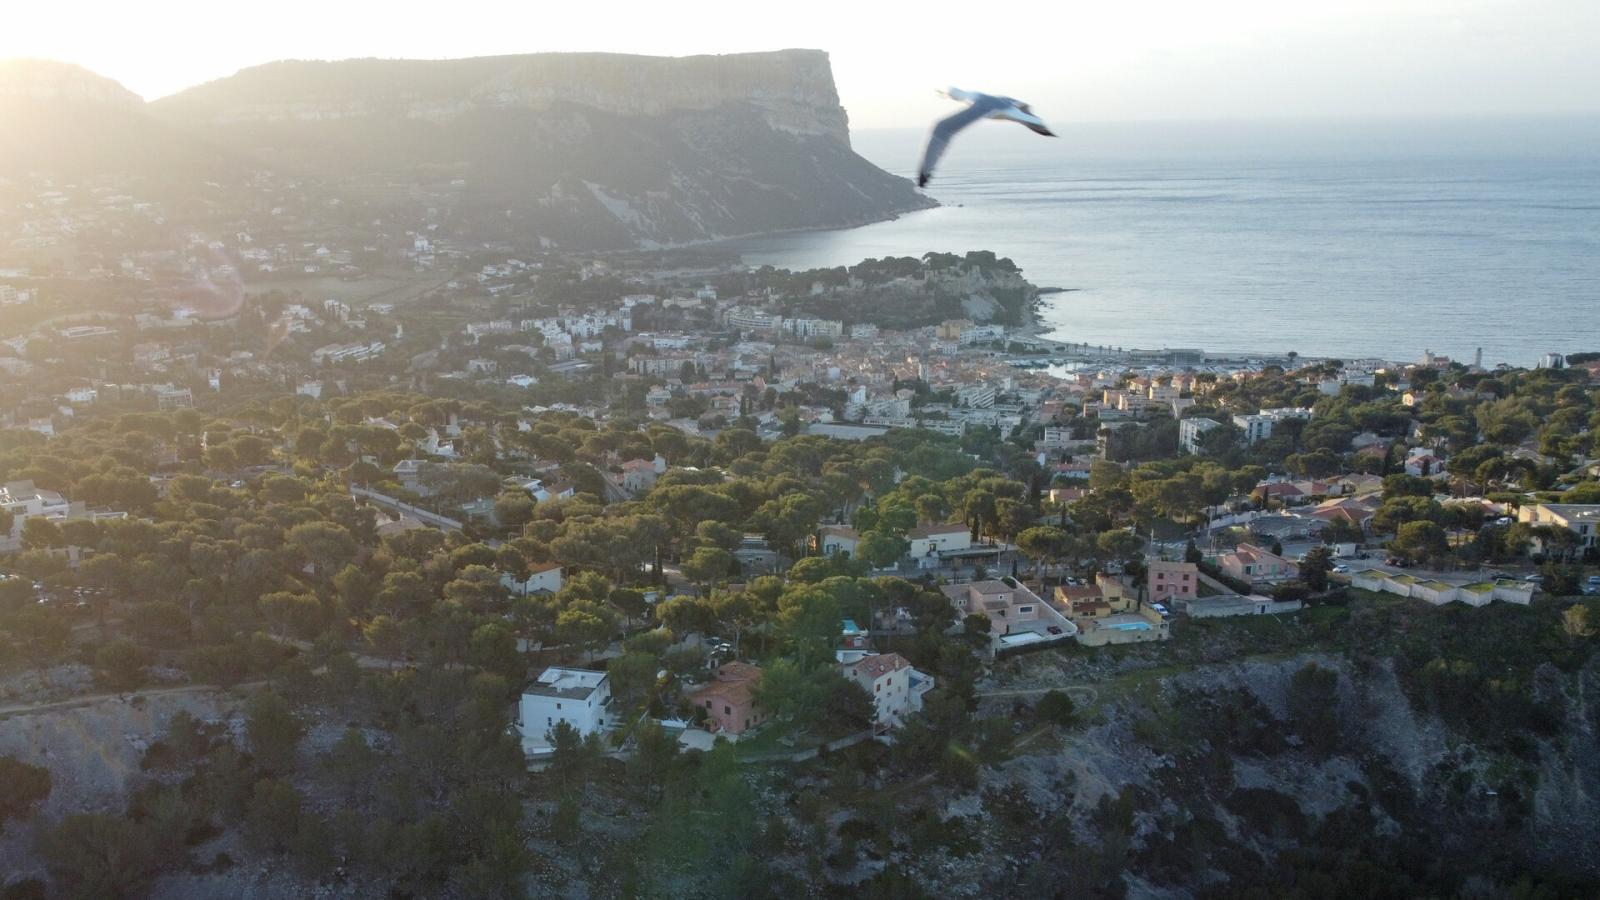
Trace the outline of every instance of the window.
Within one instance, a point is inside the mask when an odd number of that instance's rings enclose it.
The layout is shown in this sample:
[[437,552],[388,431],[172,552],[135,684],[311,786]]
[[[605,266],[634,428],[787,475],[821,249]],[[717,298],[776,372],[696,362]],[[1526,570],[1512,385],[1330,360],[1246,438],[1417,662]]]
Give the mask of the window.
[[556,709],[558,710],[562,710],[562,706],[560,702],[556,703]]
[[724,709],[724,715],[731,715],[731,707],[725,704]]

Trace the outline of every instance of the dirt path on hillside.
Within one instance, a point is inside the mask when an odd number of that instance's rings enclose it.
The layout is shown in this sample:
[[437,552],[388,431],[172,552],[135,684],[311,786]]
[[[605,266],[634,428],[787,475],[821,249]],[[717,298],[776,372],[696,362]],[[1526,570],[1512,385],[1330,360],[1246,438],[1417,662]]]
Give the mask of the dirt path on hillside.
[[229,686],[206,684],[183,685],[123,692],[112,692],[83,695],[60,700],[0,707],[0,720],[20,716],[57,711],[86,706],[105,701],[117,701],[130,702],[136,698],[147,698],[177,694],[217,692],[258,687],[269,683],[263,679]]

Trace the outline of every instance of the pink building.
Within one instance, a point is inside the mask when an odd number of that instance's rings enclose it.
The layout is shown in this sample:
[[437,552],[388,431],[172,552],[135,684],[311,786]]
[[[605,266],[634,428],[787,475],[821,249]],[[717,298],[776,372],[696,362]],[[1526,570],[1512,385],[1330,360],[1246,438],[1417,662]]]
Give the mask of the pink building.
[[705,711],[708,730],[736,736],[766,721],[769,714],[755,702],[753,692],[762,672],[758,666],[735,661],[720,666],[713,681],[690,694],[690,704]]
[[1191,599],[1197,596],[1199,570],[1196,564],[1185,562],[1156,561],[1149,563],[1147,578],[1147,597],[1154,602],[1161,602],[1176,598],[1181,599]]

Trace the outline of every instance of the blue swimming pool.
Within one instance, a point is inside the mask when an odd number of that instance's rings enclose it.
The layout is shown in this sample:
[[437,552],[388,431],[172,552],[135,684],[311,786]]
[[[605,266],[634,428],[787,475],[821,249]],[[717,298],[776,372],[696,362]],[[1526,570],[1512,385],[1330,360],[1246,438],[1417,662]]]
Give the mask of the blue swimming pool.
[[1129,631],[1150,630],[1151,626],[1148,622],[1128,622],[1126,623],[1116,623],[1108,625],[1109,628],[1116,630]]

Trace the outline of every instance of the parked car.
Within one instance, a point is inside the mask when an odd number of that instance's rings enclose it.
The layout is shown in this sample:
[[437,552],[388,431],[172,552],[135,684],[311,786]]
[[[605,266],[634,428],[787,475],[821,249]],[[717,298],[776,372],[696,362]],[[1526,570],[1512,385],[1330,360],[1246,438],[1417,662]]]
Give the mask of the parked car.
[[1592,575],[1587,578],[1587,585],[1600,587],[1600,575]]
[[1338,574],[1347,574],[1351,571],[1347,565],[1340,564],[1333,566],[1331,572]]
[[1537,584],[1542,584],[1545,580],[1545,576],[1538,573],[1534,573],[1524,577],[1522,580],[1525,582]]

